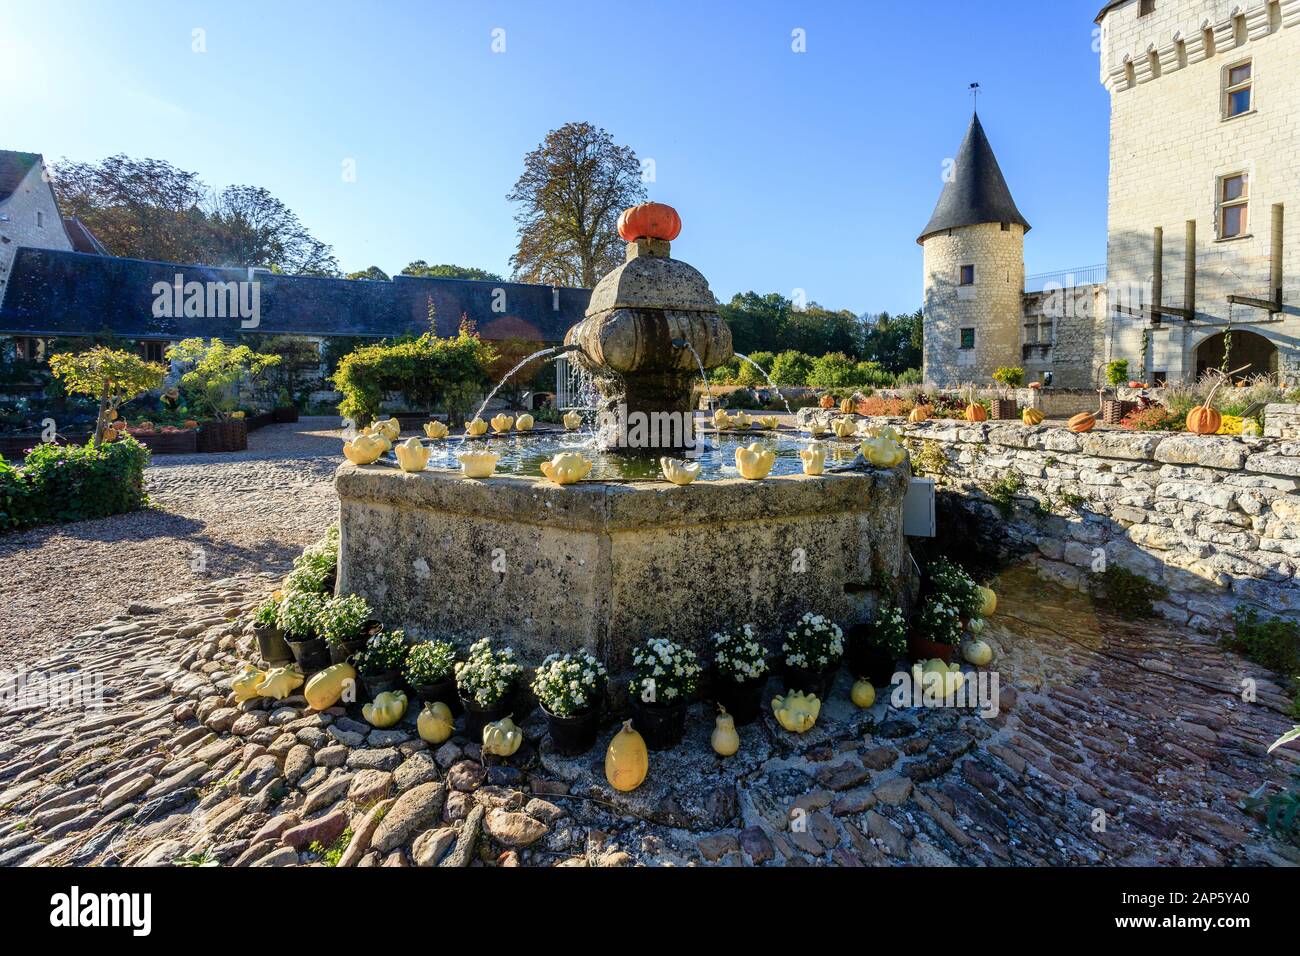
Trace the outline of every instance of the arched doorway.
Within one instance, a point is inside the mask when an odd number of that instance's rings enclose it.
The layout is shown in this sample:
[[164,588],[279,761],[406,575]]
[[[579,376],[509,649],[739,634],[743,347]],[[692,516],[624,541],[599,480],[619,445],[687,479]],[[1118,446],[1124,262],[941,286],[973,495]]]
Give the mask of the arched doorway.
[[[1247,366],[1237,377],[1242,378],[1265,374],[1276,374],[1278,367],[1278,348],[1263,335],[1242,329],[1234,329],[1229,333],[1221,333],[1211,336],[1200,343],[1196,350],[1196,373],[1198,378],[1210,369],[1232,371]],[[1231,334],[1230,352],[1225,359],[1225,351],[1229,350],[1225,337]]]

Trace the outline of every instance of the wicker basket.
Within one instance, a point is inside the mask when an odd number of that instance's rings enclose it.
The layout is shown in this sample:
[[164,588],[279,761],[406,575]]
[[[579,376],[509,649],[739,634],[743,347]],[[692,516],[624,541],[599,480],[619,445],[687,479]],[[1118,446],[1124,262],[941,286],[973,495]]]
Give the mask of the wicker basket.
[[1102,404],[1102,420],[1105,425],[1119,426],[1125,417],[1137,409],[1137,402],[1114,399],[1103,399]]
[[198,432],[197,451],[207,453],[243,451],[247,448],[247,426],[244,420],[233,420],[225,422],[214,421],[203,424]]
[[1002,399],[993,399],[991,403],[991,413],[990,417],[995,420],[1013,420],[1019,418],[1019,410],[1015,399]]

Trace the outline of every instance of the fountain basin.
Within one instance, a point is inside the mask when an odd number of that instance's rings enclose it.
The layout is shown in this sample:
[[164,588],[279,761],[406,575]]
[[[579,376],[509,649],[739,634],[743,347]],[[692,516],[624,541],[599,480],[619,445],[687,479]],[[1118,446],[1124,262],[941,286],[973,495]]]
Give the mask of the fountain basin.
[[583,482],[564,488],[530,477],[499,477],[479,482],[443,470],[409,474],[380,465],[341,465],[334,482],[340,499],[339,591],[366,597],[389,627],[401,627],[415,639],[435,636],[467,641],[485,636],[513,646],[526,663],[535,665],[551,653],[584,648],[604,660],[614,675],[629,668],[632,647],[651,636],[666,636],[710,658],[709,638],[715,632],[751,623],[760,636],[775,640],[805,611],[824,613],[847,627],[868,617],[882,595],[906,603],[912,572],[902,528],[902,504],[910,473],[907,462],[895,469],[866,468],[816,477],[789,475],[759,481],[723,479],[680,487],[664,482]]

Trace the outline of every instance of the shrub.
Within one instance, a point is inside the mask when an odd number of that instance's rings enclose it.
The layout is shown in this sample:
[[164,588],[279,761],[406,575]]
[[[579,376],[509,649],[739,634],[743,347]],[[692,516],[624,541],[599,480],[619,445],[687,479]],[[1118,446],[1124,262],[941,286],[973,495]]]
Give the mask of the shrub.
[[906,416],[915,405],[911,402],[902,398],[884,398],[880,396],[872,396],[863,400],[858,410],[861,414],[874,417],[884,416],[889,417],[897,417]]
[[960,618],[972,619],[978,616],[983,600],[975,581],[963,568],[946,558],[940,557],[930,563],[926,570],[927,595],[957,609]]
[[1166,409],[1158,405],[1151,406],[1133,411],[1120,422],[1123,429],[1153,431],[1181,431],[1184,427],[1184,419],[1176,417]]
[[840,627],[823,616],[807,611],[787,634],[782,646],[786,666],[813,671],[823,671],[837,664],[843,655],[843,633]]
[[445,641],[425,641],[411,646],[407,652],[404,668],[405,677],[412,686],[432,685],[454,678],[455,654],[453,646]]
[[287,640],[298,642],[316,639],[322,637],[323,614],[327,599],[321,594],[302,591],[287,593],[279,604],[276,622]]
[[[735,384],[743,386],[767,386],[767,378],[757,369],[752,365],[736,358],[738,364],[735,379]],[[748,357],[770,375],[775,357],[774,353],[758,351]]]
[[941,596],[932,596],[926,600],[918,617],[917,628],[922,637],[937,644],[956,645],[961,639],[961,614],[957,607]]
[[807,384],[814,387],[832,389],[858,386],[856,363],[842,352],[833,352],[824,355],[814,360],[812,369],[807,378]]
[[1280,674],[1293,677],[1300,676],[1300,622],[1274,617],[1264,618],[1253,608],[1238,606],[1234,612],[1234,633],[1220,639],[1223,645]]
[[15,466],[0,459],[0,530],[10,530],[38,525],[95,519],[138,510],[147,503],[143,474],[150,457],[147,449],[131,438],[125,437],[111,444],[78,446],[42,443],[29,450],[23,465]]
[[892,653],[897,657],[906,654],[908,640],[908,627],[907,620],[900,608],[886,600],[878,606],[875,614],[865,630],[865,640],[868,645]]
[[293,569],[285,580],[283,589],[287,592],[304,592],[327,594],[333,591],[337,565],[339,542],[339,530],[336,523],[330,527],[322,540],[306,548],[300,556],[294,560]]
[[235,416],[239,403],[241,386],[255,384],[266,371],[282,363],[282,356],[257,353],[245,345],[231,347],[215,338],[206,343],[200,338],[190,338],[168,348],[166,357],[188,369],[181,375],[181,384],[192,406],[223,422]]
[[810,356],[798,351],[790,350],[779,354],[775,357],[770,373],[776,385],[801,386],[810,384],[809,379],[813,371],[814,361]]
[[994,380],[1009,389],[1019,388],[1023,385],[1025,377],[1024,369],[1020,367],[999,367],[994,371],[992,376]]
[[357,669],[361,674],[374,675],[401,671],[407,655],[407,645],[403,630],[395,630],[376,634],[370,638],[365,647],[357,657]]
[[753,408],[756,402],[756,398],[753,392],[745,388],[738,388],[723,398],[722,403],[723,407],[730,409],[744,409]]
[[1128,368],[1129,364],[1126,359],[1121,359],[1110,362],[1105,366],[1105,370],[1107,381],[1110,385],[1118,387],[1125,384],[1130,380]]
[[367,346],[357,349],[341,361],[333,377],[333,385],[344,396],[338,408],[341,415],[355,422],[369,422],[378,416],[384,392],[401,392],[409,410],[431,413],[435,404],[441,400],[450,414],[465,407],[487,382],[487,370],[497,358],[495,349],[464,329],[456,337],[443,339],[428,333],[417,339]]
[[339,646],[354,642],[363,637],[374,613],[366,600],[358,595],[349,595],[326,600],[321,612],[320,629],[321,636],[332,646]]

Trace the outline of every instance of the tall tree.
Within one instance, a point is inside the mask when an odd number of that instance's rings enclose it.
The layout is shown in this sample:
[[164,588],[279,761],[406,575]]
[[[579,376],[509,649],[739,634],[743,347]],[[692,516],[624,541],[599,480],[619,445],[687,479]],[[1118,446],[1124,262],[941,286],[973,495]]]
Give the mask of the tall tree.
[[259,266],[286,273],[335,276],[339,269],[330,246],[314,238],[291,210],[262,187],[231,186],[215,193],[196,175],[161,160],[112,156],[99,163],[60,163],[53,171],[53,186],[63,211],[80,217],[114,255],[166,261],[242,267]]
[[400,274],[419,277],[448,278],[500,282],[504,281],[503,277],[495,273],[474,267],[465,267],[452,264],[444,264],[430,265],[424,260],[416,260],[409,263]]
[[570,123],[548,133],[543,143],[525,157],[524,171],[506,198],[522,205],[514,218],[518,226],[519,245],[510,262],[517,281],[589,287],[622,260],[622,241],[617,234],[617,221],[621,211],[646,199],[639,160],[632,148],[617,145],[608,132],[584,122]]
[[365,270],[349,273],[344,277],[351,280],[389,281],[389,276],[383,270],[376,266],[372,265]]

